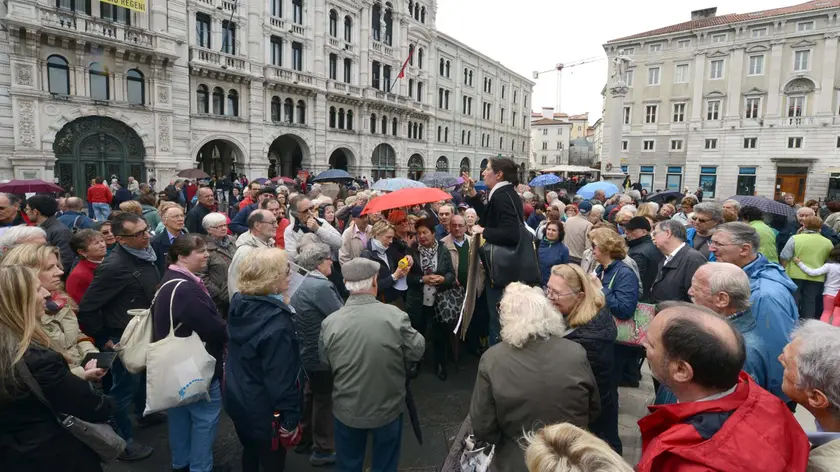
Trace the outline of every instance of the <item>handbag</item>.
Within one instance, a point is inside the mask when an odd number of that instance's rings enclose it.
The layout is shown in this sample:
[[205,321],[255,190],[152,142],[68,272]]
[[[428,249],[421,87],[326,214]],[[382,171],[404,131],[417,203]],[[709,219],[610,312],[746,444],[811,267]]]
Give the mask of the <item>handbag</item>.
[[182,281],[173,289],[169,307],[170,311],[170,331],[166,337],[147,346],[146,353],[147,374],[146,379],[146,404],[143,416],[204,400],[209,400],[209,389],[215,369],[216,359],[207,352],[201,339],[194,331],[190,336],[182,338],[174,335],[177,328],[173,324],[173,306],[175,291]]
[[53,409],[36,380],[31,373],[23,360],[16,364],[16,368],[26,384],[38,400],[48,408],[61,427],[95,452],[103,463],[109,463],[115,461],[124,450],[127,443],[117,434],[108,423],[91,423],[70,415],[58,413]]
[[[617,330],[616,342],[629,345],[641,346],[647,334],[648,328],[652,320],[656,313],[655,304],[637,302],[633,317],[627,320],[623,320],[613,317]],[[615,273],[608,286],[611,290],[615,277]]]
[[437,292],[435,296],[434,317],[435,321],[442,323],[452,323],[459,318],[465,297],[465,291],[463,287],[459,286],[441,292]]
[[503,288],[512,282],[520,282],[532,286],[541,285],[541,278],[537,250],[533,236],[525,227],[521,204],[517,205],[509,194],[507,195],[517,212],[519,222],[517,230],[519,234],[519,241],[516,246],[507,246],[490,243],[486,241],[480,248],[480,253],[491,287]]
[[487,444],[479,448],[475,438],[472,434],[464,439],[464,445],[460,460],[460,467],[462,472],[486,472],[490,470],[490,466],[495,453],[495,445]]

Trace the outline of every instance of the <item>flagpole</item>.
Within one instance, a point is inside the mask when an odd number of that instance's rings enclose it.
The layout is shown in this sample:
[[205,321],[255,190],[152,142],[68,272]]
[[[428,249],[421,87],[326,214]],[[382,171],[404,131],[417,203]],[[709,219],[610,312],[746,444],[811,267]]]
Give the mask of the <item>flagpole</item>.
[[[405,70],[408,66],[409,62],[413,57],[414,50],[416,47],[416,42],[414,43],[410,43],[409,53],[408,57],[403,64],[400,71],[395,79],[389,86],[387,93],[391,93],[392,89],[396,85],[397,81],[405,75]],[[411,47],[414,46],[414,48]]]

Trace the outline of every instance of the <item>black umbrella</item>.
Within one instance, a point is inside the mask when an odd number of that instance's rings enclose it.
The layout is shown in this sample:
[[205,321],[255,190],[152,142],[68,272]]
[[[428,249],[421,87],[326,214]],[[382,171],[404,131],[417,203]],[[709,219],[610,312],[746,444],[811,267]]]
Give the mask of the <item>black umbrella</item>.
[[332,182],[339,181],[352,180],[355,178],[347,172],[343,170],[337,169],[331,169],[322,172],[312,179],[310,180],[313,182]]
[[419,444],[423,444],[422,432],[417,409],[410,386],[411,377],[407,374],[406,379],[406,392],[405,401],[412,427]]
[[179,172],[176,176],[191,179],[202,179],[211,177],[207,173],[200,169],[186,169]]
[[657,203],[661,205],[671,200],[675,200],[680,201],[684,196],[683,192],[675,191],[664,191],[659,193],[649,194],[645,199],[646,202],[653,202]]
[[753,206],[757,208],[763,212],[786,217],[789,219],[796,219],[797,213],[795,209],[784,203],[773,200],[765,197],[757,196],[749,196],[738,195],[728,198],[737,201],[741,204],[741,207]]

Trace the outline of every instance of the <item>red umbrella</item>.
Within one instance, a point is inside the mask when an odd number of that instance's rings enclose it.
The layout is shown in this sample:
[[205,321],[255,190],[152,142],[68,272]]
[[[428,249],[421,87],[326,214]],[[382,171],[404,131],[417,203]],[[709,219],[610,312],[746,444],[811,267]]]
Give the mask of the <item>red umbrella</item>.
[[38,179],[31,179],[27,180],[12,180],[6,183],[0,184],[0,192],[15,194],[36,193],[44,193],[65,192],[62,188],[56,184]]
[[282,180],[283,183],[287,184],[291,184],[295,183],[294,179],[288,177],[282,176],[278,176],[271,179],[271,181],[275,183]]
[[392,209],[412,206],[452,199],[451,195],[437,188],[404,188],[376,198],[370,201],[361,214],[367,214]]

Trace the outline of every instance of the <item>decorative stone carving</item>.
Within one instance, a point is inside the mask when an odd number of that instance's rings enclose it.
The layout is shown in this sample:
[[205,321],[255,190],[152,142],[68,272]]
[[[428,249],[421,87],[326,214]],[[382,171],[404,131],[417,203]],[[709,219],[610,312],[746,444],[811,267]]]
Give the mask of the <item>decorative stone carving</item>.
[[18,102],[18,125],[21,147],[31,148],[35,148],[36,138],[34,111],[35,106],[33,100],[22,100]]
[[27,65],[16,65],[16,82],[18,85],[31,86],[33,82],[32,68]]
[[159,145],[160,151],[165,152],[169,152],[171,149],[170,140],[170,120],[168,116],[161,116],[159,120]]
[[122,122],[108,117],[90,116],[74,120],[66,125],[57,133],[53,146],[53,150],[56,155],[71,155],[75,152],[76,140],[94,134],[102,134],[114,136],[119,143],[125,147],[128,156],[141,159],[145,156],[145,149],[142,141],[134,129]]
[[784,88],[784,94],[807,94],[812,92],[815,90],[815,86],[813,82],[806,78],[800,78],[790,81]]
[[158,98],[161,103],[168,103],[169,99],[169,97],[168,88],[164,86],[160,86],[159,88],[158,86]]

